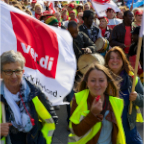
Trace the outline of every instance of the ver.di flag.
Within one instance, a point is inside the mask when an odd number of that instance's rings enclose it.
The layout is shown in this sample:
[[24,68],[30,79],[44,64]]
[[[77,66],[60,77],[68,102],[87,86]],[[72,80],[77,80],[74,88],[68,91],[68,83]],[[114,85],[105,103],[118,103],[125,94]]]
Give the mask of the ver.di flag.
[[72,39],[68,31],[49,26],[26,14],[18,9],[8,5],[0,1],[1,17],[0,30],[1,28],[1,49],[0,54],[6,51],[12,50],[21,52],[25,58],[26,62],[24,70],[25,70],[24,76],[34,83],[40,86],[45,94],[46,94],[53,105],[63,104],[63,100],[66,95],[71,91],[73,84],[75,75],[76,67],[76,61],[73,49],[72,43]]

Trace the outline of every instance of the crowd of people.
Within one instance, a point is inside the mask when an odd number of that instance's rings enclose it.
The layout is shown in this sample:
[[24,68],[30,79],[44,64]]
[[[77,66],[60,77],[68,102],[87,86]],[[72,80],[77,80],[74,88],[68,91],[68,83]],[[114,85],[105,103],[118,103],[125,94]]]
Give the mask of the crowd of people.
[[[139,144],[143,144],[143,140],[137,130],[136,126],[136,122],[143,122],[143,118],[139,109],[143,107],[144,95],[144,74],[143,70],[144,66],[143,61],[143,52],[144,46],[142,41],[138,70],[135,85],[135,91],[132,93],[132,88],[139,34],[142,21],[143,9],[141,8],[129,8],[125,5],[119,7],[120,11],[116,13],[110,6],[105,12],[107,16],[99,17],[95,11],[91,2],[83,1],[73,1],[69,2],[65,1],[41,1],[33,0],[30,2],[27,0],[17,1],[19,0],[3,0],[8,4],[16,8],[17,8],[40,21],[46,24],[68,31],[72,37],[73,41],[73,48],[77,63],[82,55],[86,54],[89,55],[97,53],[101,55],[105,61],[105,65],[96,63],[92,63],[87,72],[83,74],[78,67],[75,76],[74,85],[72,90],[66,97],[67,101],[71,103],[71,105],[67,105],[67,120],[68,126],[67,130],[71,132],[68,138],[68,144]],[[9,144],[49,144],[52,142],[52,138],[58,119],[55,109],[59,109],[59,106],[53,107],[51,106],[50,102],[40,88],[23,77],[25,63],[25,59],[21,53],[12,50],[3,53],[0,57],[1,63],[0,71],[2,80],[0,93],[1,97],[1,102],[5,104],[6,116],[6,123],[2,123],[2,118],[1,105],[0,108],[0,130],[1,142]],[[133,104],[132,109],[132,114],[129,114],[129,110],[130,100]]]

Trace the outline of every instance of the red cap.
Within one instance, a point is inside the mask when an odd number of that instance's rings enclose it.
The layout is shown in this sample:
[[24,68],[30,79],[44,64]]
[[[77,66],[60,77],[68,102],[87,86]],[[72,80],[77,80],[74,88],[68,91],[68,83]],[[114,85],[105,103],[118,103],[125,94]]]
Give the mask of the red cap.
[[113,10],[115,12],[112,8],[108,7],[106,11],[111,10]]
[[107,22],[108,24],[109,22],[108,18],[104,16],[105,17],[100,17],[98,18],[99,20],[104,18]]
[[65,8],[63,8],[62,11],[67,11],[67,9]]
[[74,13],[75,15],[75,12],[74,11],[70,11],[69,14]]
[[137,10],[134,15],[142,15],[143,13],[143,11],[141,10]]
[[37,3],[37,0],[32,0],[31,4],[32,3]]
[[70,3],[68,7],[70,7],[74,9],[75,5],[72,3]]

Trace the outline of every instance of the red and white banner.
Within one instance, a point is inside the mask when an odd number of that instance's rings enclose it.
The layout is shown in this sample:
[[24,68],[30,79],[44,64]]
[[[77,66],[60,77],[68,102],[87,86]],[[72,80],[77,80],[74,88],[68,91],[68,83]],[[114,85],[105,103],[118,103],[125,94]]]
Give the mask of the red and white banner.
[[91,0],[93,6],[96,12],[99,17],[106,16],[106,12],[107,8],[112,8],[115,12],[119,12],[120,10],[116,4],[117,3],[115,3],[111,0]]
[[0,54],[6,51],[12,50],[21,52],[26,59],[25,70],[24,76],[28,78],[31,81],[42,87],[43,91],[48,97],[54,106],[55,105],[63,104],[63,100],[66,95],[71,91],[73,85],[76,69],[76,61],[74,52],[73,47],[72,38],[68,31],[49,26],[26,14],[18,9],[8,5],[0,1],[1,17],[0,27],[1,33],[1,50]]
[[139,37],[143,37],[144,35],[144,11],[143,9],[143,14],[141,26],[140,31]]

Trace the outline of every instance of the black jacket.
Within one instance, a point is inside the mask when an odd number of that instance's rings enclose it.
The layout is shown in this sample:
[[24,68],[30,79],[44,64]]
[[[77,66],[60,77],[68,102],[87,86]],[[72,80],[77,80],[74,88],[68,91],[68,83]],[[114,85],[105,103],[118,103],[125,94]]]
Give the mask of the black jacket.
[[99,28],[95,27],[97,26],[92,26],[91,29],[91,35],[89,35],[87,27],[83,24],[84,25],[79,26],[79,31],[83,32],[94,42],[97,40],[99,32]]
[[[143,107],[144,95],[144,91],[143,86],[139,78],[138,81],[138,82],[136,86],[135,87],[135,91],[137,92],[137,96],[136,100],[132,102],[133,104],[132,110],[132,114],[130,115],[128,110],[127,116],[130,128],[131,131],[136,125],[136,116],[137,112],[136,110],[136,106],[141,107]],[[122,72],[121,75],[119,76],[121,76],[123,80],[121,84],[120,91],[120,95],[124,95],[124,91],[127,90],[128,90],[129,94],[131,93],[132,89],[132,84],[133,80],[132,77],[130,77],[124,70],[122,75]]]
[[106,30],[104,35],[104,39],[105,37],[109,42],[111,35],[112,31],[107,25]]
[[87,48],[87,47],[91,49],[92,53],[95,53],[97,48],[96,47],[95,45],[91,40],[85,33],[81,32],[79,32],[77,38],[73,39],[73,44],[74,52],[77,60],[77,62],[79,58],[83,53],[84,55],[84,50],[83,52],[82,48]]
[[[35,120],[35,124],[32,129],[29,133],[25,133],[19,132],[16,134],[9,133],[11,141],[12,144],[20,144],[18,143],[17,143],[17,139],[21,140],[22,141],[21,144],[25,144],[25,142],[23,142],[23,138],[25,141],[25,136],[26,138],[26,143],[29,144],[46,144],[46,142],[42,135],[41,131],[40,131],[42,127],[42,123],[40,122],[39,121],[39,117],[37,113],[34,105],[32,101],[32,99],[36,96],[38,96],[39,99],[43,104],[47,110],[48,110],[52,117],[56,124],[58,120],[58,117],[55,112],[53,107],[52,107],[50,102],[46,97],[44,93],[42,92],[40,88],[30,82],[31,81],[26,80],[27,83],[30,89],[29,99],[28,101],[30,110],[30,114],[33,119]],[[8,105],[6,101],[3,96],[2,94],[1,97],[1,101],[5,104],[6,116],[6,121],[9,122],[10,114]]]
[[[93,54],[94,53],[95,53],[97,48],[96,47],[95,45],[91,40],[85,33],[81,32],[79,32],[77,38],[73,39],[73,47],[77,62],[78,62],[79,57],[84,54],[84,50],[81,49],[83,48],[90,48]],[[76,72],[75,81],[79,81],[83,75],[82,76],[81,72],[77,71],[79,72]]]
[[124,45],[125,34],[126,32],[124,23],[122,23],[120,24],[115,26],[113,30],[112,31],[111,37],[110,40],[110,45],[111,47],[118,46],[124,49],[125,48]]

